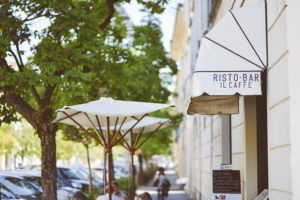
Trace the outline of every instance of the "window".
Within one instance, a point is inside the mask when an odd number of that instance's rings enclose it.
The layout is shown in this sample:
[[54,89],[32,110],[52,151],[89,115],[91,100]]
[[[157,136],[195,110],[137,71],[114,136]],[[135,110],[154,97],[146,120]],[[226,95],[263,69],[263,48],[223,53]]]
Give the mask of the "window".
[[222,164],[226,164],[227,165],[232,164],[232,157],[231,140],[231,115],[223,115],[221,116],[222,120],[222,132],[221,136],[222,144]]

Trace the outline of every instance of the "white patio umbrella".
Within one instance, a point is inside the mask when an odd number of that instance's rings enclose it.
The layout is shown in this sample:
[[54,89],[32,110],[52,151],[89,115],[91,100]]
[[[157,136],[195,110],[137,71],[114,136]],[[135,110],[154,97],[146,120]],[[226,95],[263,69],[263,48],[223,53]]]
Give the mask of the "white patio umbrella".
[[[139,149],[149,138],[153,136],[153,134],[157,132],[158,130],[166,127],[169,126],[169,119],[163,118],[150,117],[146,117],[143,119],[132,129],[131,128],[135,121],[131,121],[127,123],[124,124],[121,130],[121,132],[126,132],[130,129],[130,134],[128,135],[128,139],[124,138],[124,145],[123,143],[124,148],[128,150],[130,154],[131,162],[131,200],[134,200],[135,192],[135,186],[134,165],[134,159],[133,157],[137,149]],[[141,142],[140,138],[143,133],[149,133],[146,138],[144,138]]]
[[[204,95],[214,95],[216,100],[228,99],[228,95],[233,95],[237,94],[244,95],[261,95],[261,86],[260,77],[261,73],[268,65],[268,46],[267,23],[267,7],[266,0],[263,0],[258,3],[240,8],[229,10],[221,20],[202,38],[194,73],[193,76],[193,83],[191,103],[188,110],[188,114],[193,114],[199,112],[197,107],[202,103],[210,100]],[[231,87],[222,87],[222,81],[227,82],[231,81]],[[250,87],[245,87],[245,79],[252,81]],[[204,96],[204,100],[198,97]],[[239,84],[234,85],[235,81]]]
[[[112,147],[120,142],[148,113],[156,111],[165,108],[173,106],[169,104],[150,103],[144,102],[127,101],[115,100],[111,98],[106,97],[102,97],[97,101],[93,101],[83,104],[76,105],[70,106],[66,106],[63,108],[56,111],[58,113],[56,119],[52,122],[59,122],[78,127],[84,131],[90,136],[98,143],[104,147],[109,158],[111,154]],[[117,138],[124,123],[132,121],[131,127],[127,126],[128,130],[124,132],[121,138],[117,139]],[[109,167],[108,175],[109,195],[109,199],[111,200],[111,177],[110,168],[111,170],[110,162],[108,162],[108,169]],[[92,134],[89,129],[93,129],[97,136]],[[104,136],[104,131],[102,127],[105,127],[106,131]],[[110,130],[111,126],[114,126],[113,131]]]

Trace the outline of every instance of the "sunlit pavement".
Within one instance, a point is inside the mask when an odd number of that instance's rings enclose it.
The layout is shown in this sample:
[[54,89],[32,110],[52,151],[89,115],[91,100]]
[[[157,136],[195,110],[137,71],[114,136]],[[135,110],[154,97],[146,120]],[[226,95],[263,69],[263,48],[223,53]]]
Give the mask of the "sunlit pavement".
[[[167,200],[189,200],[189,199],[185,191],[183,190],[178,189],[178,185],[177,187],[176,182],[177,176],[175,170],[166,170],[165,172],[166,176],[169,180],[171,182],[171,186]],[[148,192],[151,196],[153,200],[157,200],[157,192],[156,187],[150,186],[141,186],[143,187],[139,187],[136,192],[137,195],[142,193],[144,192]]]

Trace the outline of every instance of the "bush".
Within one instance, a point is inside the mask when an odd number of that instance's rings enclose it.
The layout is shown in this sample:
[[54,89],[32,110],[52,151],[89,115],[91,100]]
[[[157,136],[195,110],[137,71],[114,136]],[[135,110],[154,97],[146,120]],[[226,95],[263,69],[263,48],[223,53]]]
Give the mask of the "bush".
[[142,185],[151,184],[152,186],[152,182],[151,182],[153,179],[157,170],[157,167],[153,165],[150,165],[148,168],[143,171],[143,173],[139,173],[139,177],[138,175],[139,180],[138,181],[140,185]]

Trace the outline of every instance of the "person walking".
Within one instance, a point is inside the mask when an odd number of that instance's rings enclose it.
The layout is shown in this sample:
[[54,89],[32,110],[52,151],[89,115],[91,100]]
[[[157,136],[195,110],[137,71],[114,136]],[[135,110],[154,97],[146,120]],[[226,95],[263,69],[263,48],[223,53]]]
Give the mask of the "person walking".
[[[112,200],[127,200],[127,196],[124,192],[120,190],[120,187],[118,182],[113,181],[112,184],[112,190],[113,188],[112,195]],[[108,183],[105,187],[106,193],[106,195],[102,195],[96,198],[98,199],[95,200],[107,200],[109,199],[108,190]]]
[[74,193],[72,197],[72,200],[88,200],[88,199],[82,192],[78,191]]
[[157,177],[155,177],[154,181],[154,185],[157,186],[158,198],[158,200],[166,200],[168,196],[168,192],[170,187],[170,183],[168,179],[166,177],[164,172],[164,168],[160,167],[161,168],[158,168],[159,173]]
[[145,192],[139,195],[138,196],[138,200],[152,200],[151,195],[147,192]]
[[120,190],[120,186],[118,182],[114,181],[112,183],[113,195],[115,195],[117,197],[121,198],[123,200],[127,200],[127,196],[124,191],[122,191]]

